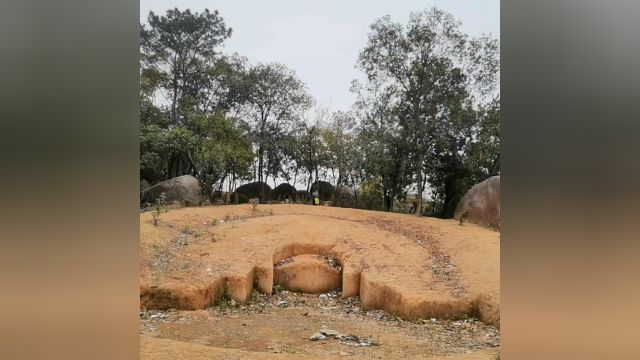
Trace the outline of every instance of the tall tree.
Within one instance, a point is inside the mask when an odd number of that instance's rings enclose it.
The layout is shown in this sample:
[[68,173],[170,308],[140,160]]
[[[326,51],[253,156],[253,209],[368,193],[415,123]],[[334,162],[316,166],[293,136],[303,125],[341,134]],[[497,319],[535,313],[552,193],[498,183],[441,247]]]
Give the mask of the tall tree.
[[281,64],[259,64],[250,67],[244,76],[243,101],[243,113],[250,123],[253,140],[257,150],[257,180],[263,182],[268,174],[278,174],[276,166],[282,157],[281,139],[285,139],[286,129],[291,127],[293,123],[312,103],[312,99],[308,92],[305,84],[299,80],[293,71]]
[[160,16],[150,11],[147,25],[141,25],[140,38],[140,44],[142,55],[142,73],[154,73],[160,88],[166,92],[166,97],[169,103],[170,113],[174,123],[179,123],[181,119],[181,106],[188,106],[188,98],[198,97],[196,90],[201,88],[200,84],[205,79],[215,70],[215,63],[218,55],[217,48],[231,35],[232,29],[227,27],[223,19],[217,11],[211,12],[207,9],[200,13],[188,10],[182,11],[176,8],[167,11],[166,15]]
[[460,30],[460,23],[451,15],[435,8],[427,11],[412,14],[406,27],[392,22],[388,16],[379,19],[371,25],[367,46],[361,51],[357,65],[367,74],[368,81],[382,84],[393,89],[398,99],[398,121],[406,140],[406,149],[414,168],[416,185],[421,208],[425,181],[425,167],[434,160],[429,157],[434,152],[443,119],[450,117],[464,100],[475,95],[484,96],[492,91],[497,82],[498,65],[497,56],[497,42],[487,37],[471,39]]

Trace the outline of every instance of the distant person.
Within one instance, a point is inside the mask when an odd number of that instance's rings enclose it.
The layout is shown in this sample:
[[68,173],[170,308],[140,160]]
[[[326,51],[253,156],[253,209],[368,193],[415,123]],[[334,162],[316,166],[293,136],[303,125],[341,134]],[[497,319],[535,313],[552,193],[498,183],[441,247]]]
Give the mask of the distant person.
[[318,191],[317,190],[312,193],[312,202],[314,206],[320,204],[320,199]]

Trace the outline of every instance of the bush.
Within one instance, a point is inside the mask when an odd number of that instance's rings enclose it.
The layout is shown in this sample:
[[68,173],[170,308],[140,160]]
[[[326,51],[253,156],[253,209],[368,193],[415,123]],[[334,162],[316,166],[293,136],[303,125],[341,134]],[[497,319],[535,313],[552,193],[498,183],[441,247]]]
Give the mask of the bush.
[[161,193],[156,199],[155,203],[154,204],[152,215],[153,219],[153,224],[156,225],[159,219],[161,213],[168,211],[165,209],[166,205],[166,197],[165,193]]

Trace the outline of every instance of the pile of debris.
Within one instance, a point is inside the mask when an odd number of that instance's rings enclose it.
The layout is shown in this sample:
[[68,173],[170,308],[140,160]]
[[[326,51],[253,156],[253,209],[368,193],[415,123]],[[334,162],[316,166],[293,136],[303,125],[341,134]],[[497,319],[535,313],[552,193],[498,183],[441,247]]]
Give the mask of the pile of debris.
[[362,338],[356,335],[350,334],[342,334],[334,330],[326,329],[322,329],[311,336],[308,340],[315,341],[330,339],[337,339],[342,344],[354,347],[379,346],[379,343],[372,339],[366,338]]
[[284,258],[286,259],[281,260],[274,265],[276,266],[281,266],[285,264],[293,262],[293,260],[290,256],[289,258]]
[[339,261],[336,257],[332,256],[326,256],[318,255],[318,258],[322,260],[330,266],[340,272],[342,271],[342,267]]

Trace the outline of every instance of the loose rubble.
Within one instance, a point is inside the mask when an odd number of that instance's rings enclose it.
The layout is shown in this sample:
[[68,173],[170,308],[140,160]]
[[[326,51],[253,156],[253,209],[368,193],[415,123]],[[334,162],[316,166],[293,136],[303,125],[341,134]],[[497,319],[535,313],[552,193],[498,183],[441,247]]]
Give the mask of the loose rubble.
[[324,329],[317,332],[310,337],[309,340],[314,341],[329,339],[337,339],[342,344],[354,347],[377,346],[381,345],[379,343],[371,339],[366,338],[362,338],[356,335],[350,334],[343,334],[333,330]]
[[[299,310],[297,314],[301,319],[323,316],[337,316],[355,321],[375,321],[387,326],[402,328],[437,345],[438,354],[450,354],[496,347],[500,346],[500,331],[496,328],[486,324],[474,318],[455,320],[440,320],[432,318],[407,321],[381,310],[364,310],[358,297],[342,299],[340,290],[318,295],[292,292],[276,286],[272,295],[268,295],[255,292],[250,302],[245,304],[239,303],[226,299],[204,311],[210,319],[230,319],[258,314],[269,316],[280,311]],[[160,328],[165,324],[194,321],[202,317],[196,313],[173,310],[140,310],[140,333],[159,337]],[[357,352],[380,345],[384,347],[378,340],[326,328],[325,327],[308,337],[301,337],[311,344],[329,341],[352,348]],[[243,322],[237,324],[244,329],[250,328],[250,324]],[[348,352],[341,356],[352,356],[354,352]]]

